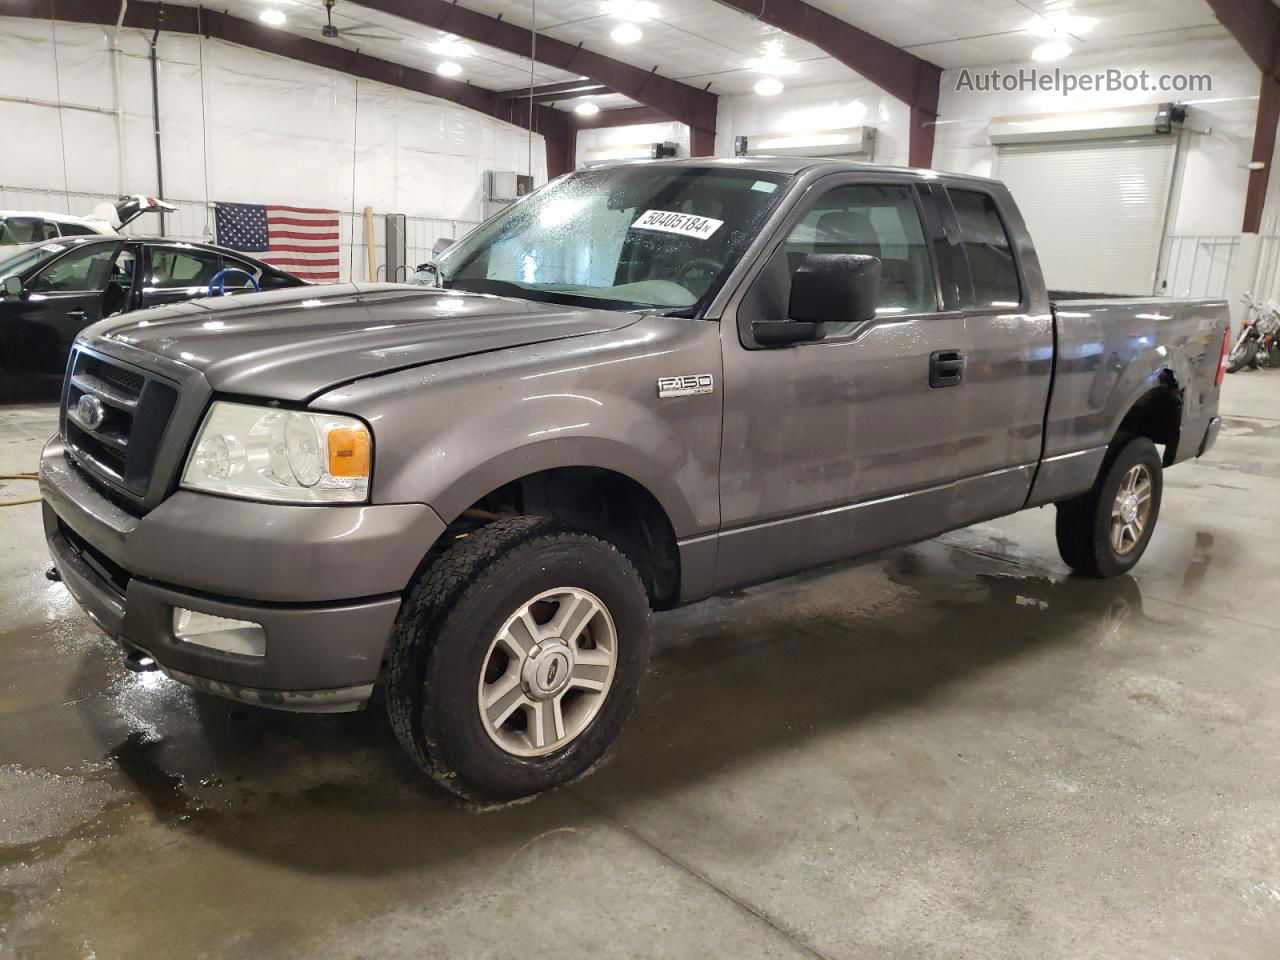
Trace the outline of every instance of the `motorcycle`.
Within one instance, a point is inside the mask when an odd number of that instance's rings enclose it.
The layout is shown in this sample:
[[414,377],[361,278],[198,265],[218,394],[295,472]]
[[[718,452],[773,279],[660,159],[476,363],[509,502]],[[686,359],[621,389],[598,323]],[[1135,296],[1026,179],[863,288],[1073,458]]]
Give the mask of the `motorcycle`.
[[1246,294],[1242,301],[1248,307],[1248,316],[1236,342],[1228,356],[1227,373],[1235,373],[1246,368],[1256,369],[1263,366],[1280,366],[1280,308],[1274,301],[1262,302]]

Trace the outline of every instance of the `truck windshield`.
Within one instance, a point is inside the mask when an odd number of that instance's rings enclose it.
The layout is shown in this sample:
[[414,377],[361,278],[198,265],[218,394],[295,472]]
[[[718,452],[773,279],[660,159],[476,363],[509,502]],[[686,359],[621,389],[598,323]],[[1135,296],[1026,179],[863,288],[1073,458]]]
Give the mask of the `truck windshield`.
[[625,310],[655,308],[692,313],[709,301],[762,223],[789,176],[719,167],[692,167],[638,164],[583,171],[564,177],[509,207],[446,251],[438,262],[444,287]]

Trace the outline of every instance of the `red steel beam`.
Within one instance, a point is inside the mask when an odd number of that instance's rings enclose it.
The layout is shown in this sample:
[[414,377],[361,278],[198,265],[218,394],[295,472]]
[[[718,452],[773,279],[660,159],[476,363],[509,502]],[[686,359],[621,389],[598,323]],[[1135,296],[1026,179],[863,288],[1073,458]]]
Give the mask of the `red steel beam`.
[[[197,34],[442,99],[542,134],[546,142],[549,177],[572,169],[571,150],[567,142],[572,130],[565,112],[535,105],[531,121],[527,102],[514,110],[509,102],[500,100],[494,91],[353,51],[336,45],[265,26],[216,11],[196,7],[168,6],[146,0],[130,0],[123,25],[147,30],[154,29],[163,6],[162,30],[166,32]],[[117,0],[8,0],[2,11],[6,15],[114,26],[119,10]]]
[[911,54],[855,26],[801,0],[717,0],[724,5],[733,8],[818,47],[910,107],[909,161],[912,166],[931,167],[942,70],[938,66]]
[[470,10],[447,0],[353,0],[357,4],[523,57],[530,57],[540,63],[592,79],[638,102],[662,111],[667,119],[673,119],[714,136],[718,97],[707,91],[658,74],[583,48],[581,44],[573,44],[540,34],[536,36],[528,29],[496,17]]
[[1242,228],[1245,233],[1257,233],[1260,229],[1274,154],[1278,123],[1280,119],[1280,12],[1270,0],[1207,0],[1218,20],[1230,31],[1241,47],[1262,73],[1251,160],[1264,166],[1250,172]]

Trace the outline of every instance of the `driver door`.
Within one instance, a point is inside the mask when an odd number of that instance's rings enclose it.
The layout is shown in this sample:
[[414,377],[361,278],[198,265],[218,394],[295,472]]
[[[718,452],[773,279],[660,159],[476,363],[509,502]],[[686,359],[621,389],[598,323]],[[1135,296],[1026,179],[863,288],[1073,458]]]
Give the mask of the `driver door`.
[[63,372],[71,344],[80,331],[103,317],[103,304],[114,264],[124,241],[108,240],[101,243],[82,243],[48,264],[29,280],[24,295],[10,306],[11,319],[6,322],[3,343],[5,369],[14,374],[59,374]]
[[[768,579],[894,544],[926,538],[947,529],[957,440],[957,393],[963,386],[937,378],[938,356],[962,355],[965,331],[953,292],[939,282],[938,247],[945,242],[931,193],[919,191],[914,180],[851,175],[831,179],[788,218],[763,268],[721,321],[725,391],[721,478],[722,529],[719,537],[717,589]],[[808,253],[866,254],[882,260],[881,296],[874,321],[827,324],[822,340],[777,348],[762,348],[751,336],[753,320],[786,320],[792,275]]]

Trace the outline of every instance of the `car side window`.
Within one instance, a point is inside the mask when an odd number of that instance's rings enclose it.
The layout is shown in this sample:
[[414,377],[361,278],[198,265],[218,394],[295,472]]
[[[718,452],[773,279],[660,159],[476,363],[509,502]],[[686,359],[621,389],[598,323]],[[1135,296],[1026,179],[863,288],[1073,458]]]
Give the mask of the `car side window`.
[[36,217],[8,217],[3,222],[3,243],[29,243],[58,238],[59,233],[55,224],[42,218]]
[[145,283],[148,289],[165,289],[199,287],[206,287],[221,268],[221,257],[215,252],[208,252],[200,250],[159,247],[151,247],[150,252],[150,269]]
[[1021,304],[1021,288],[1011,242],[993,197],[977,191],[950,188],[949,195],[956,215],[972,278],[973,296],[971,303],[962,303],[962,307],[984,308],[1013,308]]
[[[938,312],[938,305],[933,271],[913,188],[906,185],[858,185],[839,186],[819,198],[792,230],[784,244],[790,270],[793,275],[806,255],[813,253],[853,254],[876,257],[881,261],[881,288],[878,315],[889,316]],[[848,335],[855,324],[827,330],[828,339]]]
[[[256,268],[247,262],[224,256],[221,269],[243,271],[256,279],[260,279],[260,270]],[[243,273],[231,273],[224,278],[224,285],[226,289],[242,289],[253,290],[253,285]]]
[[37,276],[31,285],[32,290],[38,292],[99,292],[104,291],[111,276],[112,266],[118,246],[112,242],[82,246],[59,258]]
[[98,232],[82,224],[62,222],[58,226],[62,236],[83,236],[94,235]]

